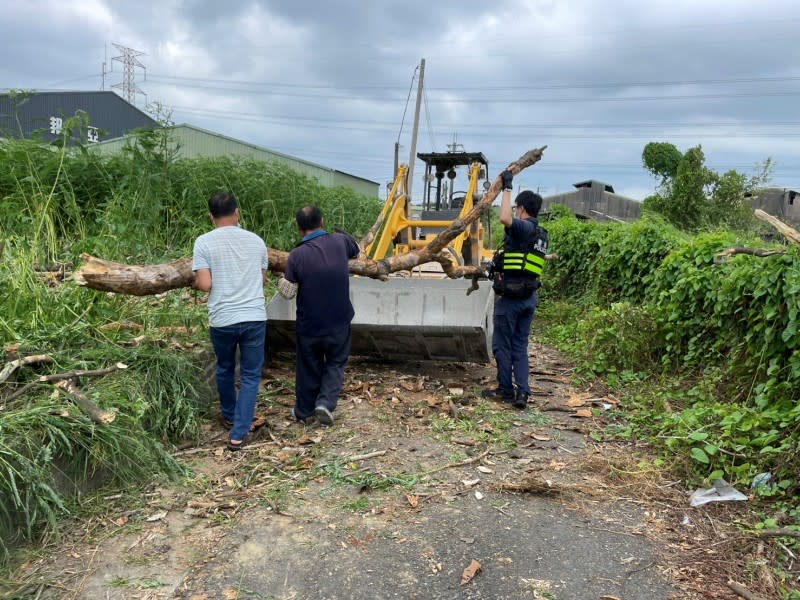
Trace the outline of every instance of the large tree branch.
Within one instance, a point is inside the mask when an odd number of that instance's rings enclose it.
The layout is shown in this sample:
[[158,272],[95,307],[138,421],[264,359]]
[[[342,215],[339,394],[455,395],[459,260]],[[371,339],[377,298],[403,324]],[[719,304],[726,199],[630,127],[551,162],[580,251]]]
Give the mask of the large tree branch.
[[84,410],[94,422],[103,425],[109,424],[115,420],[117,414],[113,411],[106,411],[100,408],[89,399],[70,379],[62,380],[54,385],[58,388],[72,396],[74,402]]
[[775,217],[757,208],[754,213],[757,218],[768,223],[778,230],[787,240],[796,244],[800,244],[800,232],[787,225]]
[[[760,257],[767,257],[777,255],[781,255],[785,253],[785,249],[755,249],[743,247],[732,247],[715,254],[714,263],[722,263],[727,258],[739,254],[745,254]],[[754,213],[757,218],[771,225],[775,228],[790,242],[800,244],[800,233],[775,217],[757,208]]]
[[[161,293],[173,289],[193,286],[194,277],[191,267],[191,258],[180,259],[166,264],[154,265],[127,265],[83,254],[81,258],[84,262],[73,274],[73,280],[79,285],[98,290],[142,296]],[[425,247],[377,261],[361,256],[349,262],[350,274],[385,280],[390,273],[408,270],[428,262],[438,262],[447,276],[453,278],[469,277],[478,278],[483,276],[483,268],[476,266],[457,266],[444,251],[448,244],[452,241],[489,209],[501,189],[502,183],[499,175],[476,205],[462,218],[456,219]],[[528,151],[507,167],[515,175],[540,160],[546,146]],[[280,250],[268,249],[268,269],[273,273],[278,274],[285,272],[288,253]]]
[[21,366],[32,364],[47,363],[53,362],[53,359],[47,355],[32,355],[30,356],[24,357],[8,362],[0,372],[0,383],[4,382],[7,379]]
[[18,397],[23,395],[38,384],[73,379],[80,377],[95,376],[102,376],[118,370],[128,369],[124,363],[117,363],[113,366],[95,370],[78,370],[65,373],[60,373],[47,375],[43,375],[12,393],[3,400],[6,402],[10,402]]
[[716,265],[725,262],[727,258],[740,254],[751,255],[757,257],[766,257],[785,254],[785,249],[779,249],[770,250],[762,249],[756,249],[744,247],[733,247],[717,253],[714,256],[714,261]]

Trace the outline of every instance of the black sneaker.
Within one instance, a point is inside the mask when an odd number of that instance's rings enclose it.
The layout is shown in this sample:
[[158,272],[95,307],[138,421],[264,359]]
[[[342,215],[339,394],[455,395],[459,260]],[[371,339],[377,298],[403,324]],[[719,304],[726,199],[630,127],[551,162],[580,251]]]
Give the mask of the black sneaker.
[[334,421],[333,415],[331,411],[324,406],[320,405],[315,408],[315,415],[317,419],[321,424],[329,426],[333,425]]
[[290,416],[292,420],[302,423],[306,424],[313,420],[313,416],[302,418],[297,415],[294,407],[292,407],[290,411]]
[[482,390],[481,395],[482,397],[487,399],[509,403],[513,403],[515,401],[515,397],[513,392],[507,392],[499,388],[488,388]]
[[527,408],[528,394],[517,390],[514,397],[513,404],[514,408],[521,410]]

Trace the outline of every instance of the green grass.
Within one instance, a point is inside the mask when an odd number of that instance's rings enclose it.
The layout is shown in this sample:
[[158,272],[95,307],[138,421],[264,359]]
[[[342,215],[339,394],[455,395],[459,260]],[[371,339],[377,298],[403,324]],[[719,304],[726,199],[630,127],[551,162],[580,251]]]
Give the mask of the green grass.
[[338,458],[315,468],[309,477],[324,476],[331,484],[322,490],[320,494],[327,495],[340,486],[352,486],[362,491],[384,491],[396,487],[410,489],[419,482],[419,475],[405,473],[391,474],[382,472],[378,473],[348,473],[344,465]]
[[435,439],[450,440],[454,437],[467,437],[476,441],[485,442],[505,448],[513,447],[515,443],[511,437],[510,432],[513,423],[520,413],[512,412],[498,404],[483,400],[468,409],[462,409],[456,418],[440,413],[429,416],[427,422],[430,431]]
[[369,511],[371,507],[370,499],[366,496],[362,496],[356,500],[342,504],[342,509],[349,512],[360,513],[364,513]]
[[[52,287],[36,269],[64,265],[68,272],[79,263],[81,252],[130,264],[154,264],[191,255],[194,238],[209,229],[206,198],[223,188],[237,195],[243,217],[243,226],[260,234],[271,248],[290,249],[298,238],[292,222],[295,210],[309,201],[321,206],[329,227],[340,226],[357,236],[366,232],[380,209],[378,198],[365,198],[343,188],[328,189],[280,164],[228,159],[179,159],[161,152],[157,133],[140,134],[120,155],[104,156],[85,148],[23,140],[0,139],[0,348],[17,348],[5,356],[5,361],[32,354],[48,354],[53,363],[22,368],[0,388],[0,564],[7,560],[9,547],[38,539],[44,534],[57,534],[62,521],[87,509],[76,492],[90,485],[130,486],[159,476],[180,476],[184,470],[167,454],[175,442],[196,438],[212,404],[213,390],[205,374],[213,356],[208,343],[206,306],[195,301],[203,296],[191,290],[175,290],[156,297],[136,297],[101,293],[66,282]],[[40,375],[101,368],[124,362],[129,368],[104,377],[82,379],[77,383],[95,405],[118,412],[116,420],[108,426],[97,425],[51,384],[35,384]],[[194,327],[192,334],[165,334],[159,327]],[[10,402],[2,401],[25,384],[33,384],[30,391]],[[138,330],[108,328],[114,323],[134,323]],[[83,117],[75,117],[74,125],[84,127]]]

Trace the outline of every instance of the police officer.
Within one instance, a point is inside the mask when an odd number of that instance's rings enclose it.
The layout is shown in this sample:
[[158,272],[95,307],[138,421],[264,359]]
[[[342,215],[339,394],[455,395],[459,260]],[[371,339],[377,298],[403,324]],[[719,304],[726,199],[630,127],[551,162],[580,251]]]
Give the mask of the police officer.
[[530,389],[528,381],[528,358],[527,345],[535,310],[538,302],[538,288],[547,250],[548,236],[547,231],[538,225],[537,219],[542,203],[541,196],[527,189],[517,195],[513,211],[510,202],[513,179],[512,171],[506,170],[501,173],[503,191],[500,208],[500,220],[505,229],[503,248],[495,254],[492,271],[493,287],[496,295],[494,311],[494,329],[492,347],[497,367],[497,388],[482,390],[483,397],[502,400],[521,410],[526,407]]

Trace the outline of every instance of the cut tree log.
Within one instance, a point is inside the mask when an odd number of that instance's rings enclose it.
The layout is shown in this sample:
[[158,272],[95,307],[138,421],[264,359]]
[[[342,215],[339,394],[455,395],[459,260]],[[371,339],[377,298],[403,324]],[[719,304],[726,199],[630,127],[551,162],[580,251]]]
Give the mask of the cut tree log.
[[747,600],[767,600],[761,596],[755,594],[750,591],[742,585],[734,581],[730,580],[726,582],[727,587],[734,591],[738,596]]
[[795,244],[800,244],[800,232],[779,220],[779,219],[757,208],[754,213],[757,218],[768,223],[778,230],[786,239]]
[[[150,265],[127,265],[84,254],[80,256],[84,262],[72,276],[75,283],[95,290],[141,296],[158,294],[174,289],[193,286],[194,277],[191,267],[192,258],[184,258],[166,264]],[[446,275],[451,278],[471,277],[474,281],[486,275],[482,266],[456,266],[446,250],[446,246],[489,209],[501,189],[502,182],[499,175],[480,200],[464,218],[456,219],[425,247],[377,261],[361,256],[349,262],[350,274],[385,280],[391,273],[408,270],[425,263],[434,262],[441,264]],[[527,152],[507,167],[515,175],[540,160],[546,147],[544,146]],[[268,249],[268,269],[276,275],[285,272],[288,253],[280,250]]]

